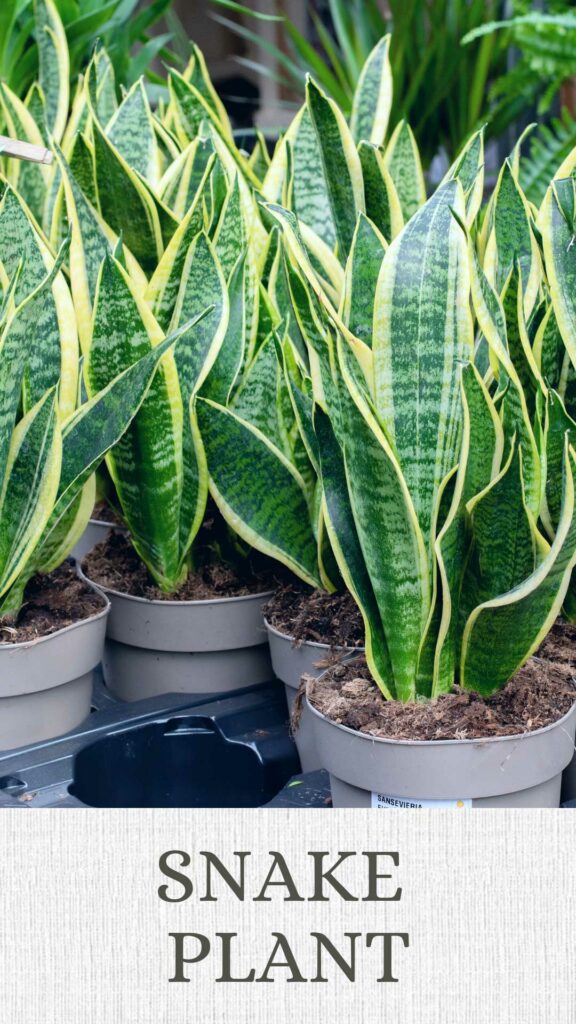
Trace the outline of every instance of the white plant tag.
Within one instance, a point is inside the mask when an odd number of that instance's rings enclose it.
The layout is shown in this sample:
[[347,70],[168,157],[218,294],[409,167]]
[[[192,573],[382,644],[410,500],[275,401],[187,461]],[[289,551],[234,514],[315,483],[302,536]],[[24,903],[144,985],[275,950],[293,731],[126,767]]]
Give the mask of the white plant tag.
[[377,793],[371,793],[371,807],[381,809],[397,809],[408,808],[406,809],[450,808],[459,809],[472,807],[472,799],[434,800],[421,800],[414,798],[397,797],[389,795]]

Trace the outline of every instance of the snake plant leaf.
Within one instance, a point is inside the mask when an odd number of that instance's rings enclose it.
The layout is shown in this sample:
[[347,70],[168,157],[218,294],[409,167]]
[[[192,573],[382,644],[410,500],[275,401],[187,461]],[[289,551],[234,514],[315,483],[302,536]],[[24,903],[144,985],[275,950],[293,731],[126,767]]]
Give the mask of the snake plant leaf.
[[45,146],[49,147],[50,139],[46,122],[46,103],[45,98],[39,83],[36,81],[31,86],[26,95],[24,102],[24,106],[36,125]]
[[366,566],[350,501],[344,459],[329,418],[319,405],[314,409],[314,423],[321,463],[321,474],[326,525],[331,545],[343,580],[361,611],[365,628],[365,643],[367,658],[373,674],[385,696],[390,699],[396,696],[392,666],[376,597]]
[[159,147],[152,114],[142,79],[134,83],[113,115],[105,130],[109,140],[126,163],[154,187],[159,184],[161,167]]
[[469,309],[470,277],[466,241],[451,211],[464,214],[464,196],[460,182],[454,180],[445,182],[412,218],[385,253],[376,292],[372,348],[374,356],[374,391],[377,412],[396,455],[415,507],[422,534],[430,545],[433,514],[440,484],[457,462],[462,414],[459,381],[459,362],[471,359],[473,354],[473,331]]
[[561,493],[558,484],[561,479],[566,436],[573,447],[576,442],[576,421],[568,414],[560,396],[551,389],[548,394],[546,413],[546,455],[547,477],[541,513],[542,522],[551,540],[558,526],[561,512]]
[[61,139],[67,122],[69,104],[70,64],[67,37],[56,4],[51,0],[34,0],[34,9],[39,66],[39,83],[46,101],[47,124],[51,135],[58,143]]
[[363,173],[365,205],[366,213],[369,218],[377,227],[388,242],[395,238],[404,225],[402,210],[396,187],[386,166],[383,154],[379,148],[362,140],[358,147],[358,151]]
[[61,269],[65,250],[61,251],[60,259],[55,261],[40,231],[35,228],[21,199],[11,188],[7,188],[0,204],[0,231],[2,238],[2,249],[0,255],[0,277],[12,277],[21,266],[13,292],[13,297],[16,309],[11,323],[7,329],[13,333],[17,332],[27,353],[27,368],[24,393],[25,410],[36,404],[48,388],[60,382],[58,400],[61,413],[67,416],[75,406],[78,372],[78,338],[74,308],[68,286]]
[[357,142],[365,140],[379,146],[384,144],[386,136],[392,102],[393,88],[392,72],[389,55],[391,37],[387,34],[377,43],[365,62],[354,93],[350,124],[352,134]]
[[220,351],[229,323],[229,298],[225,280],[219,266],[212,243],[202,232],[190,246],[183,269],[181,286],[178,294],[171,325],[172,330],[185,321],[193,319],[209,306],[210,311],[195,328],[193,336],[185,336],[175,353],[180,389],[185,410],[190,412],[184,419],[183,447],[183,469],[184,477],[180,516],[180,546],[182,552],[187,552],[202,521],[207,493],[207,470],[196,417],[194,398],[208,377]]
[[279,561],[312,586],[320,586],[316,545],[303,481],[288,459],[255,427],[242,421],[233,411],[199,397],[197,404],[199,426],[206,453],[210,478],[210,491],[222,515],[239,536],[261,552]]
[[271,334],[262,346],[248,369],[240,386],[233,397],[230,407],[238,417],[246,423],[253,425],[269,440],[282,451],[283,446],[280,428],[277,389],[277,378],[280,369],[275,346],[274,334]]
[[404,220],[408,221],[412,216],[426,201],[426,190],[423,172],[417,144],[411,129],[406,121],[401,121],[396,127],[386,147],[384,155],[384,162],[396,188]]
[[257,129],[256,134],[256,140],[249,158],[249,164],[253,172],[260,182],[263,182],[271,162],[265,135]]
[[176,228],[176,221],[158,198],[154,196],[140,176],[129,165],[107,135],[100,122],[96,104],[96,81],[93,63],[88,69],[86,81],[86,97],[92,120],[92,129],[94,144],[94,159],[100,214],[115,232],[122,233],[128,247],[146,270],[155,267],[164,250],[166,234],[170,235],[170,221],[173,232]]
[[505,427],[508,438],[517,435],[522,448],[524,488],[527,505],[534,516],[538,514],[542,497],[543,477],[539,451],[529,413],[525,395],[520,382],[517,371],[509,355],[505,315],[500,298],[484,274],[474,247],[469,237],[469,251],[472,301],[479,327],[489,346],[491,359],[499,376],[499,388],[505,395]]
[[295,421],[307,453],[308,458],[317,476],[320,476],[320,452],[314,425],[314,405],[312,393],[312,382],[308,377],[308,390],[301,375],[298,381],[295,366],[296,361],[293,349],[289,338],[285,338],[283,343],[277,346],[278,357],[283,369],[286,385],[292,406]]
[[524,309],[521,266],[517,261],[504,287],[502,295],[502,304],[506,322],[506,333],[510,357],[516,369],[520,383],[524,393],[530,413],[533,413],[535,395],[539,388],[545,389],[532,349],[524,313]]
[[468,522],[467,504],[488,486],[499,472],[504,448],[504,434],[495,406],[477,369],[471,363],[462,370],[461,387],[464,416],[460,457],[451,509],[434,543],[442,598],[442,605],[433,664],[432,695],[450,691],[453,685],[459,637],[459,602],[466,557],[471,540]]
[[542,263],[531,222],[531,216],[528,204],[516,180],[508,159],[501,170],[493,198],[492,217],[492,230],[489,236],[484,261],[484,272],[497,292],[501,294],[507,280],[516,263],[520,266],[522,274],[525,315],[529,315],[535,304],[542,277]]
[[[38,223],[42,222],[42,214],[50,179],[50,170],[48,166],[19,160],[12,160],[8,162],[7,175],[10,184],[19,191]],[[41,130],[17,95],[11,91],[6,83],[0,83],[0,105],[5,128],[10,137],[39,146],[45,145]]]
[[219,263],[225,278],[227,280],[241,253],[246,249],[247,239],[242,210],[241,197],[238,179],[238,175],[235,175],[232,186],[228,191],[222,209],[213,239]]
[[456,158],[444,178],[443,182],[456,178],[461,182],[466,198],[466,219],[469,226],[474,223],[478,215],[482,203],[484,186],[484,127],[473,134]]
[[470,610],[483,603],[518,586],[529,576],[539,563],[548,546],[537,530],[526,506],[523,493],[521,449],[517,443],[512,443],[508,457],[500,472],[483,491],[468,502],[468,510],[472,524],[473,546],[462,585],[461,608]]
[[564,367],[565,361],[569,359],[558,325],[552,304],[549,304],[538,326],[533,345],[533,355],[540,377],[546,381],[549,387],[559,389],[565,372]]
[[209,162],[214,152],[211,140],[197,137],[181,152],[167,168],[158,186],[158,195],[179,221],[184,218],[195,198]]
[[8,347],[17,346],[22,354],[25,366],[22,384],[22,405],[24,412],[28,411],[52,388],[59,385],[59,408],[64,417],[73,411],[78,381],[78,342],[74,312],[71,298],[63,278],[59,283],[60,287],[55,288],[56,279],[61,273],[61,267],[69,248],[68,238],[50,271],[15,310],[12,316],[8,318],[4,334],[4,341],[8,340]]
[[[159,365],[146,396],[131,424],[107,457],[107,463],[134,546],[160,586],[173,590],[179,578],[180,564],[179,527],[182,480],[182,440],[184,415],[174,356],[169,352]],[[152,350],[163,338],[163,332],[142,301],[136,296],[127,276],[110,254],[103,262],[95,300],[91,341],[85,365],[85,375],[88,391],[91,397],[101,391],[123,371]]]
[[570,178],[555,181],[547,194],[543,204],[541,225],[546,269],[555,317],[567,351],[576,368],[576,251],[574,247],[574,227],[576,223],[576,183]]
[[372,367],[372,354],[369,348],[352,334],[344,322],[324,284],[319,278],[312,264],[296,219],[291,212],[276,204],[266,204],[266,209],[282,227],[284,242],[289,256],[296,266],[314,295],[326,311],[331,322],[346,339],[348,346],[352,349],[366,379],[367,384],[371,386],[373,374]]
[[548,553],[530,575],[516,587],[475,608],[466,623],[463,636],[460,670],[460,686],[485,695],[490,694],[502,686],[538,647],[560,611],[570,580],[571,573],[576,561],[576,520],[574,504],[574,457],[566,439],[562,478],[562,509],[557,531]]
[[232,138],[232,130],[226,109],[213,85],[202,50],[192,41],[192,58],[189,65],[189,72],[185,76],[190,85],[194,87],[214,113],[219,123],[228,137]]
[[202,320],[194,330],[194,346],[179,345],[175,355],[183,400],[186,404],[192,395],[199,390],[206,379],[217,357],[228,325],[229,311],[228,290],[213,246],[205,233],[201,232],[190,246],[183,267],[181,283],[172,318],[171,331],[175,330],[186,321],[192,320],[209,306],[211,311]]
[[342,318],[353,334],[371,348],[376,290],[380,270],[387,246],[386,241],[376,227],[364,214],[359,214],[352,245],[346,267],[344,292],[341,312]]
[[22,418],[14,430],[8,456],[0,502],[0,594],[5,595],[16,579],[39,539],[57,493],[62,453],[56,398],[56,390],[52,389]]
[[350,130],[339,108],[318,87],[312,79],[308,79],[306,87],[306,105],[316,135],[331,212],[334,223],[340,258],[344,263],[351,246],[358,212],[364,212],[364,190],[361,165]]
[[181,285],[187,257],[194,241],[204,227],[203,193],[213,165],[213,156],[206,167],[193,200],[184,217],[166,248],[163,255],[156,268],[146,289],[146,299],[163,330],[167,330],[174,314],[174,310]]
[[[62,176],[68,218],[71,229],[71,241],[70,260],[74,267],[74,273],[71,278],[71,287],[80,341],[83,351],[87,350],[90,338],[92,311],[101,264],[106,255],[118,246],[118,237],[102,220],[97,212],[83,194],[68,166],[61,151],[56,146],[56,155]],[[140,288],[144,289],[147,282],[142,270],[132,255],[124,247],[123,254],[130,275]]]
[[33,554],[33,565],[42,564],[45,555],[54,550],[53,537],[60,538],[62,521],[93,473],[109,450],[117,443],[138,412],[152,382],[158,363],[184,331],[179,331],[163,340],[149,352],[122,372],[102,391],[96,394],[64,422],[62,429],[62,462],[57,497],[37,548]]
[[55,527],[34,549],[31,558],[27,561],[23,575],[25,581],[35,573],[47,574],[58,568],[69,555],[85,531],[97,500],[96,482],[97,476],[93,472]]
[[202,395],[218,404],[226,406],[230,400],[244,361],[246,338],[246,257],[244,253],[239,258],[230,276],[228,283],[229,313],[226,333],[215,361],[202,387]]
[[235,145],[228,120],[224,122],[198,89],[175,69],[171,69],[168,78],[169,91],[176,113],[176,132],[182,148],[197,135],[205,121],[210,127],[213,135],[221,140],[246,180],[255,187],[259,187],[259,183],[248,162]]
[[391,446],[347,369],[342,353],[344,343],[340,336],[338,344],[340,369],[346,386],[341,389],[341,431],[350,502],[367,571],[370,578],[384,628],[393,677],[382,677],[376,664],[369,665],[382,690],[393,691],[398,699],[405,701],[415,699],[418,655],[421,637],[429,614],[431,597],[429,558],[415,508],[399,463]]

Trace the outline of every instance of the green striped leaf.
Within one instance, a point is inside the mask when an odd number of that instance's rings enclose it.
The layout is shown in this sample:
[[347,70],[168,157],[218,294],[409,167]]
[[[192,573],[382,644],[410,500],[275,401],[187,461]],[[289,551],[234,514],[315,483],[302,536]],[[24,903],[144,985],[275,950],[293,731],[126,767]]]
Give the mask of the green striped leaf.
[[12,278],[21,266],[13,292],[16,311],[8,330],[18,333],[27,354],[27,372],[24,398],[26,411],[36,403],[50,386],[60,383],[58,399],[60,410],[64,415],[69,414],[75,406],[78,375],[78,337],[75,314],[69,289],[60,267],[61,262],[55,261],[41,233],[34,228],[25,206],[19,196],[11,189],[7,188],[0,204],[0,232],[2,239],[0,277]]
[[184,418],[183,449],[183,488],[180,515],[180,546],[182,552],[188,551],[202,520],[207,494],[207,474],[193,400],[207,378],[218,356],[229,323],[229,301],[227,288],[212,245],[205,234],[199,234],[190,247],[183,267],[182,280],[173,315],[171,330],[196,317],[209,306],[211,310],[195,328],[193,336],[185,335],[178,347],[175,356],[181,393],[185,411],[190,411]]
[[432,521],[440,484],[458,460],[462,417],[458,363],[473,357],[473,336],[469,305],[470,288],[468,258],[465,239],[451,209],[463,215],[465,198],[457,180],[442,185],[421,210],[417,212],[386,251],[377,287],[374,314],[373,342],[376,409],[396,454],[414,504],[423,535],[430,546]]
[[197,404],[199,426],[206,453],[210,478],[210,491],[222,515],[239,536],[263,553],[280,561],[312,586],[320,586],[316,547],[303,482],[294,468],[282,453],[255,427],[242,421],[233,411],[200,398]]
[[572,363],[576,368],[576,255],[573,244],[574,230],[576,223],[576,182],[571,178],[555,181],[548,191],[542,208],[541,225],[546,269],[556,321]]
[[360,214],[358,220],[351,249],[346,268],[344,293],[341,312],[345,323],[353,334],[371,348],[376,290],[381,267],[387,246],[385,240],[373,223],[365,215]]
[[362,613],[365,629],[365,643],[367,658],[372,672],[385,696],[391,700],[396,694],[393,672],[378,605],[364,559],[350,502],[344,460],[329,418],[317,405],[314,414],[314,422],[321,462],[321,474],[326,523],[331,545],[344,581]]
[[100,122],[95,101],[96,83],[93,64],[87,72],[87,100],[92,118],[95,169],[100,213],[114,231],[122,233],[128,247],[145,269],[153,268],[161,257],[164,250],[166,233],[170,234],[170,221],[173,232],[176,228],[176,221],[158,199],[154,197],[142,179],[128,164],[106,134]]
[[566,443],[563,465],[562,484],[562,510],[556,535],[547,555],[527,578],[511,590],[475,608],[466,624],[463,637],[460,673],[460,684],[465,688],[484,694],[490,694],[502,686],[538,647],[552,625],[559,612],[570,581],[571,572],[576,561],[576,518],[574,512],[574,457]]
[[411,129],[407,122],[401,121],[396,127],[387,145],[384,155],[384,161],[396,188],[404,220],[408,221],[413,215],[426,201],[426,189],[418,147]]
[[442,605],[433,666],[432,696],[451,691],[453,685],[459,645],[460,598],[465,561],[471,542],[467,504],[487,487],[499,472],[504,445],[503,431],[493,402],[476,368],[470,364],[463,369],[461,384],[464,415],[460,458],[451,507],[445,522],[438,535],[435,545]]
[[[182,488],[182,440],[184,415],[174,356],[169,352],[161,362],[139,411],[121,439],[107,457],[107,464],[133,545],[159,585],[170,591],[179,582],[181,554],[179,540],[180,497]],[[103,261],[94,307],[92,335],[85,367],[85,376],[89,394],[94,395],[102,390],[122,372],[148,353],[163,339],[163,333],[151,315],[135,295],[126,274],[112,256]]]
[[339,108],[309,78],[306,88],[306,104],[315,133],[322,163],[323,173],[334,224],[340,257],[343,262],[347,256],[353,239],[357,213],[364,211],[364,191],[361,165],[351,133]]
[[51,389],[23,418],[15,428],[9,450],[2,491],[0,495],[0,595],[6,594],[22,569],[42,532],[57,492],[62,450],[59,431],[55,389]]
[[533,515],[537,515],[540,507],[543,485],[539,451],[534,434],[525,396],[515,367],[509,356],[505,315],[500,299],[483,272],[473,245],[469,238],[469,248],[472,300],[479,327],[489,346],[491,362],[498,376],[500,392],[505,393],[505,424],[508,440],[516,434],[522,446],[524,487],[527,504]]
[[208,398],[221,405],[228,405],[244,360],[246,337],[246,259],[244,255],[239,258],[228,280],[229,314],[226,333],[215,361],[202,388],[203,397]]
[[377,43],[365,62],[354,93],[350,125],[352,133],[356,141],[364,140],[379,145],[384,145],[392,102],[393,86],[389,52],[391,38],[388,34]]
[[34,9],[39,66],[39,83],[46,101],[46,110],[47,124],[51,135],[57,142],[61,140],[68,117],[70,65],[67,38],[56,4],[51,0],[34,0]]
[[443,182],[453,179],[459,179],[466,197],[466,218],[468,225],[472,225],[476,219],[482,203],[484,187],[484,127],[473,134],[461,151],[445,176]]
[[[19,160],[9,160],[7,167],[7,177],[13,187],[17,188],[38,223],[42,222],[42,215],[50,180],[50,169],[45,165]],[[45,145],[41,129],[25,106],[16,94],[12,92],[6,83],[0,83],[0,104],[6,132],[10,137],[39,146]]]
[[138,79],[130,89],[106,126],[106,136],[131,169],[135,171],[145,179],[154,187],[159,183],[161,166],[159,148],[152,114],[142,79]]
[[191,205],[165,250],[146,289],[146,299],[163,330],[167,330],[174,314],[174,310],[181,285],[186,261],[192,244],[204,227],[203,193],[213,164],[212,159],[207,166]]
[[[116,249],[118,238],[104,222],[82,193],[61,152],[56,148],[57,161],[62,174],[67,214],[71,230],[71,241],[70,260],[75,269],[71,279],[72,294],[77,320],[78,332],[83,351],[87,350],[90,338],[92,310],[100,268],[102,261],[111,249]],[[144,274],[131,254],[124,248],[123,255],[131,277],[142,287],[147,283]]]
[[566,436],[573,447],[576,441],[576,423],[568,414],[560,396],[552,389],[548,394],[546,410],[546,456],[547,476],[543,504],[541,510],[541,518],[548,535],[552,541],[560,519],[562,495],[558,484],[561,479]]
[[179,221],[185,217],[204,179],[205,173],[214,151],[211,140],[198,137],[192,141],[180,155],[169,165],[158,187],[158,194],[164,203]]
[[346,387],[341,389],[341,430],[350,502],[361,548],[384,628],[393,678],[381,678],[377,664],[369,665],[383,691],[389,690],[401,701],[415,700],[418,654],[421,637],[429,614],[431,595],[428,556],[414,506],[399,464],[391,447],[347,370],[342,352],[343,342],[339,338],[339,363]]
[[525,315],[530,315],[535,303],[542,276],[541,258],[532,228],[529,207],[515,177],[508,159],[501,170],[493,198],[492,215],[492,229],[489,236],[484,261],[484,270],[490,282],[500,295],[514,266],[518,263],[522,273]]
[[404,225],[402,209],[396,188],[385,163],[383,154],[378,148],[369,143],[361,142],[358,149],[363,175],[366,214],[379,229],[387,241],[391,241],[400,231]]

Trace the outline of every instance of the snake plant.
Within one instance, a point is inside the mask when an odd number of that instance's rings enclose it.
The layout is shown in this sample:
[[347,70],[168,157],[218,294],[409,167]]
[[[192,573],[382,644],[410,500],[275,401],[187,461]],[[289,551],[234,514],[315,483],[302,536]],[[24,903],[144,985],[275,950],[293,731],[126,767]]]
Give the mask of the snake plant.
[[[271,288],[289,314],[287,333],[294,351],[303,346],[297,404],[302,441],[321,483],[321,511],[341,576],[357,602],[365,621],[367,658],[372,672],[385,697],[408,701],[449,691],[454,683],[487,695],[502,686],[536,649],[562,607],[576,560],[573,433],[561,378],[574,364],[573,239],[575,206],[573,179],[555,181],[537,218],[518,184],[518,153],[505,163],[481,223],[482,133],[473,136],[435,193],[409,213],[386,235],[366,213],[367,179],[351,130],[335,105],[310,81],[306,108],[288,133],[284,152],[272,162],[274,189],[285,205],[270,201],[265,208],[284,235]],[[306,116],[321,180],[311,207],[298,206],[296,162],[291,149]],[[369,165],[372,205],[383,227],[390,210],[389,173],[379,151]],[[262,477],[259,502],[252,506],[253,523],[276,517],[274,496],[267,491]],[[310,220],[321,212],[332,229],[330,244],[321,241]],[[222,444],[216,473],[225,475],[226,453]],[[257,470],[249,491],[258,492]]]
[[[0,617],[8,621],[17,618],[28,580],[36,573],[49,573],[64,560],[85,528],[94,503],[94,471],[110,448],[116,445],[140,407],[178,335],[170,336],[117,372],[88,400],[70,403],[71,379],[77,366],[70,339],[75,337],[74,313],[60,269],[66,254],[66,245],[52,265],[43,241],[24,239],[24,228],[16,216],[8,222],[14,233],[11,238],[5,222],[9,194],[4,197],[1,249],[3,277],[3,296],[0,335]],[[19,263],[12,269],[16,232],[22,231]],[[63,339],[59,354],[52,328],[58,318]]]

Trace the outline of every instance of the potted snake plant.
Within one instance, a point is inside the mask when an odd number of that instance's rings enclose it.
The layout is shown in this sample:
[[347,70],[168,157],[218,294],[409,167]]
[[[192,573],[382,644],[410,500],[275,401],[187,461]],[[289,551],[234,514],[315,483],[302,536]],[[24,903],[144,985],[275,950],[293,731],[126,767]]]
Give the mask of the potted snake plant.
[[[74,347],[76,324],[61,265],[66,255],[66,244],[51,267],[48,247],[18,212],[22,209],[13,191],[4,195],[0,239],[4,274],[14,254],[19,252],[19,263],[4,288],[0,327],[0,393],[1,407],[0,454],[0,750],[49,739],[78,725],[90,712],[93,670],[101,660],[109,603],[103,594],[79,579],[67,557],[89,518],[94,496],[94,472],[109,448],[116,444],[144,399],[158,366],[176,338],[163,339],[155,349],[112,377],[107,386],[82,403],[76,402],[78,364]],[[7,231],[4,215],[9,205],[13,213]]]
[[[128,533],[113,535],[86,555],[82,571],[108,594],[112,605],[103,666],[106,683],[119,698],[131,700],[162,692],[223,692],[265,681],[272,675],[260,608],[271,590],[268,577],[208,500],[208,476],[196,409],[197,397],[229,390],[269,331],[270,316],[259,286],[258,274],[266,235],[247,181],[254,172],[232,145],[206,81],[209,99],[196,100],[193,84],[195,69],[204,74],[199,53],[189,79],[174,73],[172,84],[171,132],[162,132],[138,84],[106,124],[99,106],[98,54],[87,71],[84,89],[86,145],[93,156],[89,178],[76,174],[74,157],[57,152],[61,194],[54,207],[53,238],[58,237],[64,209],[71,227],[72,294],[79,323],[86,389],[90,396],[104,386],[111,375],[157,345],[159,339],[209,307],[206,318],[182,338],[172,358],[166,360],[131,427],[106,460],[121,521]],[[157,161],[178,147],[177,136],[187,151],[161,176]],[[125,245],[110,253],[110,238],[121,234]],[[203,126],[196,131],[199,109]]]
[[308,702],[321,761],[329,769],[335,806],[557,806],[562,771],[572,757],[576,716],[574,683],[555,666],[531,658],[563,607],[576,558],[573,437],[564,397],[551,386],[545,365],[562,342],[573,366],[575,319],[569,284],[573,258],[568,243],[574,228],[574,180],[553,182],[537,221],[518,184],[515,157],[506,162],[479,229],[477,219],[482,193],[481,135],[474,136],[439,188],[394,237],[382,239],[367,212],[358,152],[335,105],[309,86],[332,128],[317,137],[325,140],[324,165],[332,179],[331,209],[346,267],[338,288],[331,259],[321,262],[296,214],[275,203],[267,208],[281,225],[288,254],[325,324],[324,332],[305,337],[311,356],[312,413],[303,430],[315,434],[327,529],[340,572],[364,615],[366,656],[334,666],[309,685]]

